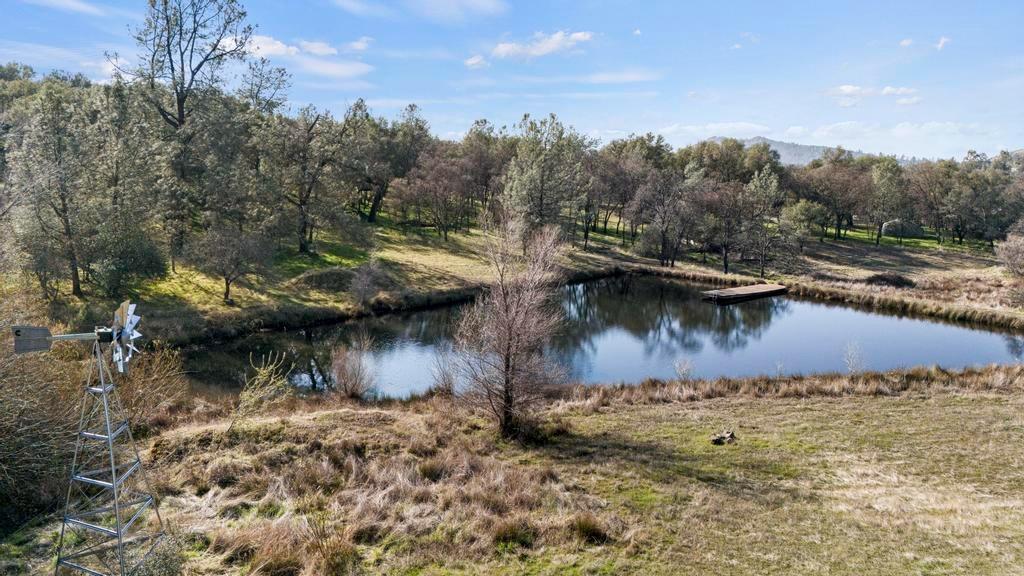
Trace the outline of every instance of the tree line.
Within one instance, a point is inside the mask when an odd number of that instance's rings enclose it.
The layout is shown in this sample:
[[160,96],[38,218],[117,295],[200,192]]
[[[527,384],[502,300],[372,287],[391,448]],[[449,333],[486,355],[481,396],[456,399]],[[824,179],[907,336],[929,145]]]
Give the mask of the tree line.
[[43,295],[52,299],[63,286],[80,298],[88,285],[112,297],[140,278],[160,276],[186,262],[222,280],[227,301],[234,282],[261,269],[275,250],[314,254],[321,233],[344,236],[383,217],[405,226],[430,227],[445,239],[503,214],[520,215],[524,235],[554,225],[577,247],[588,249],[596,232],[669,267],[685,257],[714,258],[727,273],[736,260],[754,261],[761,274],[787,246],[802,247],[820,237],[842,238],[855,226],[869,229],[878,243],[885,233],[901,239],[927,227],[939,242],[994,241],[1004,238],[1024,208],[1023,157],[1004,152],[992,158],[972,152],[964,158],[903,164],[889,156],[854,157],[840,147],[803,167],[785,166],[766,144],[746,146],[736,140],[706,141],[677,149],[655,134],[635,135],[601,145],[550,115],[502,128],[480,119],[457,142],[436,138],[414,104],[392,119],[374,115],[361,99],[338,116],[312,106],[287,107],[288,72],[248,53],[252,30],[243,7],[233,0],[150,2],[145,22],[133,32],[141,55],[133,65],[112,57],[119,70],[110,83],[95,83],[82,76],[57,72],[41,77],[24,64],[0,66],[0,216],[13,232],[0,255],[7,263],[31,274]]

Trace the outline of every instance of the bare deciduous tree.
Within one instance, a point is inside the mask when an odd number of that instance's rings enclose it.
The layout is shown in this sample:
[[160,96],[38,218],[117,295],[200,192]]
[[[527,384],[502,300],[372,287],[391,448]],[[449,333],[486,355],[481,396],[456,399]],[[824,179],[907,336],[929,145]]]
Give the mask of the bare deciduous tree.
[[465,200],[472,192],[471,182],[468,177],[465,162],[457,154],[457,147],[439,142],[420,156],[417,167],[412,170],[406,180],[409,191],[417,205],[421,206],[441,237],[447,242],[449,233],[462,221],[462,211],[466,205]]
[[243,232],[220,225],[216,225],[199,238],[192,250],[192,258],[199,269],[222,279],[224,284],[223,300],[228,303],[232,302],[231,295],[231,287],[237,281],[251,274],[260,272],[268,263],[271,252],[269,244],[262,235]]
[[524,241],[523,222],[507,220],[499,225],[488,252],[494,280],[487,293],[479,298],[463,315],[457,331],[455,369],[459,379],[458,393],[464,401],[487,412],[494,418],[502,435],[508,437],[515,436],[529,420],[532,410],[545,388],[558,380],[560,370],[545,357],[544,347],[561,324],[561,315],[552,298],[552,285],[558,274],[557,260],[562,248],[559,232],[551,225],[540,229]]
[[[184,127],[195,109],[194,103],[189,101],[195,96],[220,85],[222,68],[229,60],[243,58],[254,28],[245,23],[246,13],[242,5],[236,0],[151,0],[144,24],[134,33],[139,50],[139,65],[129,73],[149,87],[149,99],[164,121],[175,130]],[[165,89],[169,89],[172,102],[168,103]],[[115,54],[111,59],[117,67],[118,62]]]

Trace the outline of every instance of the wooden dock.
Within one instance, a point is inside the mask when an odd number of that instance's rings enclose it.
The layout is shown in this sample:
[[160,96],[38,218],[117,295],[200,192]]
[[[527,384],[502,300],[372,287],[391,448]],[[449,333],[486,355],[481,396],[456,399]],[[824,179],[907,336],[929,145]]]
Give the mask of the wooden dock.
[[783,294],[788,291],[788,287],[778,284],[757,284],[731,288],[706,291],[702,293],[702,299],[713,302],[719,305],[725,305]]

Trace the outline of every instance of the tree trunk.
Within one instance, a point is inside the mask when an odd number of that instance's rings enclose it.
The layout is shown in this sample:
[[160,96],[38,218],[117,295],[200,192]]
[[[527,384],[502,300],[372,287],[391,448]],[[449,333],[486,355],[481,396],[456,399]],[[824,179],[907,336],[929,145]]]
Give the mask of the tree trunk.
[[836,216],[834,239],[838,241],[840,237],[842,225],[842,217],[840,213],[836,213],[835,218]]
[[729,271],[729,250],[725,244],[723,244],[721,250],[722,250],[723,268],[723,272],[728,275]]
[[371,203],[367,218],[367,222],[371,223],[375,223],[384,198],[386,194],[388,186],[386,184],[379,186],[375,191]]
[[72,295],[81,299],[84,295],[82,291],[79,271],[77,251],[73,239],[73,233],[70,220],[68,216],[68,207],[66,199],[62,193],[60,197],[62,211],[60,215],[64,235],[72,285]]
[[223,298],[225,302],[230,302],[231,300],[230,294],[231,284],[230,280],[226,276],[224,279],[224,293]]
[[[875,244],[876,242],[876,246],[880,245],[880,240],[882,236],[883,228],[883,224],[879,223],[877,228],[876,239]],[[902,222],[901,224],[901,230],[902,228]]]
[[308,238],[309,232],[309,216],[305,206],[299,206],[299,217],[298,240],[298,249],[299,253],[306,254],[310,254],[310,243]]

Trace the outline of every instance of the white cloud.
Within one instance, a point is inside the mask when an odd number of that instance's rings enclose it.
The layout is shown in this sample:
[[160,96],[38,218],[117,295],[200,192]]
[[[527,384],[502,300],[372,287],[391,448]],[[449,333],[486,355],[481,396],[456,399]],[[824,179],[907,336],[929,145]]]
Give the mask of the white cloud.
[[909,97],[897,99],[896,103],[900,105],[915,105],[919,103],[924,99],[918,96]]
[[476,16],[494,16],[502,13],[508,8],[503,0],[406,0],[406,5],[414,12],[427,19],[443,23],[460,23]]
[[842,98],[837,98],[836,102],[840,107],[845,108],[855,107],[860,102],[860,98],[844,97],[840,97]]
[[531,40],[525,43],[509,42],[502,42],[497,44],[492,51],[492,55],[498,58],[521,57],[529,58],[543,56],[558,52],[570,50],[578,44],[592,40],[594,34],[588,31],[574,32],[558,31],[550,35],[539,32],[535,33]]
[[716,136],[737,137],[750,137],[769,133],[771,129],[767,126],[760,124],[742,121],[722,122],[695,125],[673,124],[662,128],[659,132],[666,135],[681,135],[700,138],[704,138]]
[[377,2],[366,0],[333,0],[334,4],[346,11],[354,15],[364,17],[382,17],[389,18],[395,16],[396,12],[391,8],[383,4]]
[[739,35],[753,44],[757,44],[760,43],[760,36],[756,34],[749,32],[743,32]]
[[636,36],[640,36],[642,35],[642,31],[638,28],[633,30],[633,35]]
[[363,36],[355,40],[346,44],[345,47],[346,51],[359,52],[367,50],[374,39],[368,36]]
[[905,38],[899,42],[899,46],[902,47],[908,47],[912,45],[913,43],[913,39],[909,38]]
[[336,54],[337,50],[324,42],[310,42],[300,41],[300,47],[287,44],[270,36],[254,35],[252,39],[253,51],[259,56],[284,58],[302,70],[313,75],[326,77],[334,79],[352,79],[366,74],[374,69],[371,65],[357,61],[332,59],[324,56]]
[[907,87],[897,87],[887,86],[883,88],[881,93],[884,95],[908,95],[916,93],[918,91],[916,89]]
[[948,37],[942,36],[935,45],[935,49],[940,51],[953,40]]
[[288,45],[272,37],[263,35],[253,35],[251,38],[251,47],[253,52],[262,57],[279,56],[292,56],[298,54],[300,50],[298,47]]
[[481,55],[477,54],[470,57],[464,60],[464,64],[467,68],[474,69],[479,69],[487,67],[489,64],[485,58]]
[[732,51],[733,50],[738,50],[743,48],[742,44],[738,43],[736,43],[731,46]]
[[353,78],[367,74],[374,69],[371,65],[362,62],[354,61],[331,60],[300,55],[294,58],[295,63],[303,70],[316,75],[339,79],[344,79]]
[[809,130],[803,126],[795,125],[797,126],[791,126],[786,129],[785,134],[788,137],[801,137],[807,134]]
[[334,55],[338,53],[338,50],[326,42],[318,41],[311,41],[299,40],[299,46],[304,52],[318,56],[323,56]]
[[101,16],[105,13],[100,7],[82,0],[21,0],[26,3],[66,11],[92,15]]
[[850,97],[855,96],[863,96],[871,93],[871,89],[860,86],[848,84],[844,84],[835,87],[830,90],[831,95],[844,96]]

